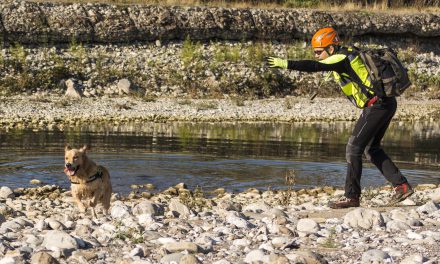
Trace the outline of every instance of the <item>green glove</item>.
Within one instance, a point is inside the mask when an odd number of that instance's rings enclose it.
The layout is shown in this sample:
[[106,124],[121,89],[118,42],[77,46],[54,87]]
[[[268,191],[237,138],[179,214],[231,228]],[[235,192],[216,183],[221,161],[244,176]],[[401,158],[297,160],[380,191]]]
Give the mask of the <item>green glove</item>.
[[287,69],[288,65],[288,61],[287,60],[275,57],[268,57],[266,60],[269,67],[272,68],[280,68]]

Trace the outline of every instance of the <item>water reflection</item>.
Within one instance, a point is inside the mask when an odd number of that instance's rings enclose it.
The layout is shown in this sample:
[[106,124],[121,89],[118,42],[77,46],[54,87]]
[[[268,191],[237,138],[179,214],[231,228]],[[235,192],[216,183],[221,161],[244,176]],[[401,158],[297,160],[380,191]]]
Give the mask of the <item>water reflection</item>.
[[[299,171],[299,186],[309,186],[329,184],[342,185],[345,173],[345,145],[354,123],[348,122],[318,123],[181,123],[134,123],[122,126],[93,124],[51,131],[14,130],[0,131],[0,182],[18,186],[27,184],[30,178],[43,178],[46,182],[65,183],[65,176],[61,173],[63,161],[62,157],[64,145],[68,143],[78,147],[85,143],[92,147],[92,156],[112,168],[115,180],[126,186],[128,182],[135,183],[148,181],[160,185],[169,186],[171,182],[186,182],[203,183],[210,187],[228,187],[233,188],[283,186],[283,178],[286,170],[295,169]],[[437,182],[439,177],[440,124],[431,122],[402,122],[392,124],[383,142],[386,152],[408,173],[420,182]],[[375,168],[366,165],[364,181],[385,184]],[[127,191],[127,187],[120,187],[120,191]]]

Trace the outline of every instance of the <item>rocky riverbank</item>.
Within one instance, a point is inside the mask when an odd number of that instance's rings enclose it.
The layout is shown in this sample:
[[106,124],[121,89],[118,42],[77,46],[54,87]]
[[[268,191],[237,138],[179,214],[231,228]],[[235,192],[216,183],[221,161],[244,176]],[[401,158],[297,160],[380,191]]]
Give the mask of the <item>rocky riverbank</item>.
[[263,191],[250,189],[242,193],[228,193],[220,188],[209,198],[198,189],[189,191],[183,183],[156,194],[146,191],[133,193],[128,197],[113,196],[110,215],[92,219],[90,214],[79,213],[73,204],[71,193],[56,186],[43,186],[35,188],[12,190],[5,186],[0,189],[0,263],[214,263],[218,264],[243,263],[438,263],[440,256],[438,251],[440,218],[440,185],[418,185],[414,195],[401,203],[398,207],[385,207],[386,202],[391,198],[392,191],[389,187],[363,190],[361,208],[334,210],[327,208],[328,201],[339,197],[344,191],[327,187],[289,191],[273,190]]
[[[0,95],[39,93],[63,94],[69,85],[84,97],[115,96],[128,93],[147,99],[168,97],[181,98],[210,98],[221,99],[227,97],[234,97],[240,100],[246,99],[281,98],[287,96],[306,96],[318,90],[321,97],[336,97],[342,92],[334,81],[325,82],[325,73],[304,73],[296,71],[268,69],[263,58],[267,56],[277,56],[294,60],[313,59],[311,48],[306,46],[307,42],[280,43],[276,42],[227,42],[213,41],[202,43],[188,39],[182,42],[157,42],[146,44],[120,45],[85,45],[78,43],[62,46],[29,47],[18,45],[7,47],[0,50]],[[388,42],[386,46],[394,47],[408,69],[413,86],[406,92],[404,96],[434,99],[440,99],[440,57],[437,53],[420,51],[418,45],[414,44],[407,46],[398,41]],[[352,43],[364,47],[382,47],[385,45],[372,45],[367,42]]]
[[[329,13],[313,10],[275,10],[148,6],[117,6],[101,4],[64,4],[9,1],[0,3],[0,35],[2,42],[0,53],[0,95],[42,92],[52,93],[65,91],[67,80],[85,97],[119,94],[118,83],[125,78],[130,84],[131,91],[141,97],[154,98],[170,97],[181,98],[223,98],[227,97],[262,98],[293,96],[303,96],[318,88],[323,77],[321,73],[302,73],[294,71],[268,69],[263,61],[266,56],[276,56],[297,60],[314,58],[308,40],[318,28],[331,25],[337,27],[346,46],[355,45],[361,48],[376,48],[385,46],[394,48],[408,69],[413,86],[407,94],[418,97],[440,99],[439,15],[433,14],[403,14]],[[334,96],[339,93],[337,86],[333,81],[321,85],[320,96]]]
[[[312,101],[307,98],[290,97],[279,99],[249,100],[238,101],[234,99],[223,99],[219,100],[160,99],[149,101],[130,96],[85,98],[79,99],[60,96],[14,96],[12,97],[1,97],[0,112],[0,123],[4,129],[19,128],[48,129],[61,129],[87,124],[123,124],[148,122],[171,122],[176,121],[199,122],[255,122],[259,121],[274,122],[332,121],[352,121],[357,119],[360,113],[346,98],[316,98]],[[403,98],[399,98],[399,106],[394,121],[436,121],[440,116],[440,100],[410,100]]]

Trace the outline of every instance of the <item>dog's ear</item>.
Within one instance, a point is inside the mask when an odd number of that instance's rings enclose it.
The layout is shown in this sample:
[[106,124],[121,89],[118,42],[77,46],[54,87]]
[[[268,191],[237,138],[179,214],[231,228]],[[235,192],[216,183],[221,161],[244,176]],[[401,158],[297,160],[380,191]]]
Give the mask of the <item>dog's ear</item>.
[[66,144],[65,149],[66,152],[72,149],[70,145],[68,144]]
[[87,145],[86,144],[79,150],[84,153],[87,152],[85,151],[89,149]]

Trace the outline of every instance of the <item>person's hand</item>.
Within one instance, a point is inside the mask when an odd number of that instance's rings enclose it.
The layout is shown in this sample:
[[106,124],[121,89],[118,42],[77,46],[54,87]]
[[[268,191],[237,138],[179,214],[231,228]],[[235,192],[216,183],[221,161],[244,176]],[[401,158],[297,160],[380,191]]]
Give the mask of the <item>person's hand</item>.
[[270,68],[278,68],[287,69],[288,65],[288,61],[287,60],[275,57],[269,57],[265,59],[267,63]]

